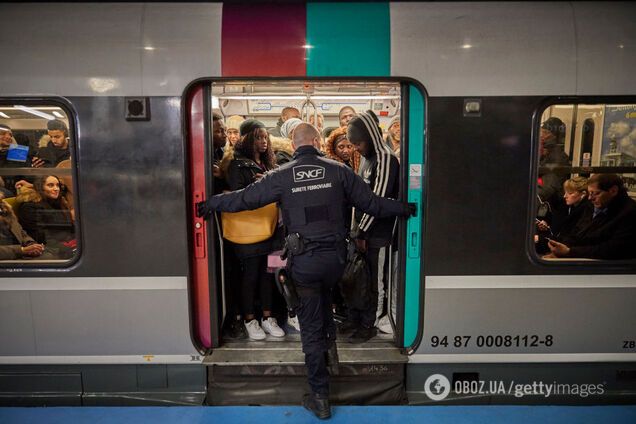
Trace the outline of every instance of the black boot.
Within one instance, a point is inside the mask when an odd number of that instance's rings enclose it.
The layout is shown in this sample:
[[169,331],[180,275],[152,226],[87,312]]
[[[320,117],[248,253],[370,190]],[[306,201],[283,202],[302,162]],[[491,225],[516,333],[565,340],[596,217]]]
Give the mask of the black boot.
[[329,400],[327,395],[323,395],[311,392],[313,393],[303,395],[303,404],[304,408],[310,411],[320,419],[327,419],[331,417],[331,412]]
[[361,327],[353,333],[348,339],[349,343],[358,344],[366,342],[377,335],[377,329],[373,327],[369,328]]
[[334,341],[325,353],[326,358],[326,362],[330,375],[339,375],[339,358],[337,348],[335,341]]

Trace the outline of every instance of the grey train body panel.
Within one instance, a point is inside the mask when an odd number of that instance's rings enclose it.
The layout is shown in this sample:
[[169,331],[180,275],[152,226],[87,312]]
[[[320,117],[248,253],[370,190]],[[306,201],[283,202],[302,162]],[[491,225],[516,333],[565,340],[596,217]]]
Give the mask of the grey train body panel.
[[[461,373],[510,379],[513,371],[527,378],[553,375],[574,382],[583,371],[633,395],[635,350],[624,351],[616,342],[630,335],[636,321],[633,264],[613,267],[539,265],[528,256],[527,235],[531,197],[532,116],[548,95],[636,95],[636,81],[631,70],[636,69],[634,7],[629,3],[432,3],[390,2],[391,75],[415,78],[428,89],[427,205],[428,210],[423,259],[424,308],[422,342],[406,368],[410,402],[420,402],[426,377],[436,371],[461,380]],[[152,403],[202,403],[206,388],[206,370],[189,337],[188,260],[181,99],[184,88],[196,78],[221,75],[221,4],[140,3],[119,5],[93,4],[3,4],[0,39],[20,41],[0,44],[0,54],[6,58],[0,83],[1,96],[66,96],[77,115],[78,199],[80,203],[81,257],[71,268],[58,270],[0,270],[0,402],[9,393],[34,394],[30,404],[53,404],[50,393],[63,393],[67,404]],[[554,336],[552,346],[431,348],[431,336],[470,336],[474,344],[479,336]],[[124,96],[150,96],[151,121],[126,122]],[[482,99],[482,117],[466,119],[461,111],[465,97]],[[56,34],[55,45],[66,48],[51,48],[51,32],[46,20],[66,29]]]

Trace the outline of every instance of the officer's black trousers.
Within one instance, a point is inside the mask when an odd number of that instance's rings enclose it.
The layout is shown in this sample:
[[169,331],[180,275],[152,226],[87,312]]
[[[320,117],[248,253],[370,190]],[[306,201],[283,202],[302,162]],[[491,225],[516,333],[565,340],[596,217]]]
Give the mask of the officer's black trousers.
[[344,261],[339,259],[336,250],[314,250],[307,253],[293,257],[291,276],[297,287],[301,303],[296,312],[300,322],[302,347],[304,352],[309,384],[314,393],[327,395],[329,391],[329,376],[326,364],[326,352],[331,344],[335,342],[336,336],[336,327],[333,319],[331,305],[333,288],[342,275],[344,268]]

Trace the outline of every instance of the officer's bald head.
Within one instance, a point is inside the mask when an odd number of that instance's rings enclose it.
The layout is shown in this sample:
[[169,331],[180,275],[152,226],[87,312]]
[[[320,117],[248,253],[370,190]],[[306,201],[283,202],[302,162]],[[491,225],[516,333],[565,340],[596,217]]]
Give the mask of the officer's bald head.
[[313,146],[319,149],[320,143],[320,134],[318,130],[312,125],[308,123],[301,123],[294,129],[292,142],[294,149],[296,149],[302,146],[307,145]]

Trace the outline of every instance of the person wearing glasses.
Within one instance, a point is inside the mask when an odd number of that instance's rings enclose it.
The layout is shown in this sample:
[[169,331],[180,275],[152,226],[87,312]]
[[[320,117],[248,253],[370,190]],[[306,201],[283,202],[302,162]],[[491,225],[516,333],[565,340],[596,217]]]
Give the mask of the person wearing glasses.
[[565,257],[619,260],[636,258],[636,202],[629,197],[620,176],[616,174],[594,174],[588,181],[587,192],[593,207],[585,211],[572,234],[559,241],[550,239],[548,243],[552,257]]

